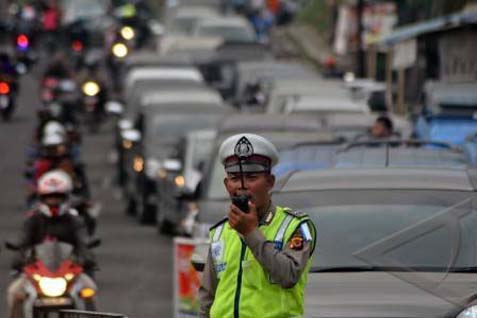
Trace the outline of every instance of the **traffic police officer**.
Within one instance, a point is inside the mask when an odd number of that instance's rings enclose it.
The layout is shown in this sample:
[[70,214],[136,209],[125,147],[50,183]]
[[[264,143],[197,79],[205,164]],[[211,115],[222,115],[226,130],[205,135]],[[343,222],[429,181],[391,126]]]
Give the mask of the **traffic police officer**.
[[[239,134],[226,139],[220,147],[219,154],[227,175],[223,182],[232,200],[228,216],[210,229],[211,243],[199,293],[201,304],[200,317],[224,318],[252,317],[256,318],[279,317],[303,317],[304,290],[315,244],[315,227],[306,214],[272,204],[270,192],[274,185],[275,179],[270,170],[278,161],[278,153],[274,145],[264,138],[253,134]],[[237,201],[239,197],[248,197],[245,207]]]

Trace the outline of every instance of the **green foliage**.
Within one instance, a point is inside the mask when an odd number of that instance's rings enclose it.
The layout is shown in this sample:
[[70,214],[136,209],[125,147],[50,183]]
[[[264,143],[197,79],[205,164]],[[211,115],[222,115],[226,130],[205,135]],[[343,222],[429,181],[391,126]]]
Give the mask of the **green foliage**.
[[317,31],[321,32],[325,32],[329,30],[331,26],[332,19],[331,18],[331,12],[326,0],[309,0],[307,5],[302,9],[298,16],[298,20],[303,23],[311,25],[315,27]]

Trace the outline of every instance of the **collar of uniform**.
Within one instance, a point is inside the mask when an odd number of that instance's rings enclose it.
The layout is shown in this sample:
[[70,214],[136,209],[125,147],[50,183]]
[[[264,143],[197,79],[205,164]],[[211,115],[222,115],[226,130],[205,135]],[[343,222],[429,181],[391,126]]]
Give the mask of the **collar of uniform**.
[[259,224],[260,225],[269,225],[272,221],[275,214],[275,207],[271,202],[270,204],[266,214],[260,219]]

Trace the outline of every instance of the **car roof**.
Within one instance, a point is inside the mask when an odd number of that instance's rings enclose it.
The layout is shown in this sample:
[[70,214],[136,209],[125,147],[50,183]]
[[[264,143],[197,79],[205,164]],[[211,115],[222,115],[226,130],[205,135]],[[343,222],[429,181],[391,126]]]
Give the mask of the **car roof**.
[[128,56],[125,61],[125,65],[128,70],[138,67],[140,68],[145,67],[172,66],[188,66],[192,65],[192,61],[188,56],[182,55],[160,55],[156,52],[135,52]]
[[154,67],[147,66],[143,67],[134,68],[127,74],[126,81],[126,86],[130,86],[133,83],[139,79],[154,79],[175,80],[180,79],[194,81],[199,82],[203,82],[203,78],[200,72],[197,68],[188,66],[180,67]]
[[231,26],[242,27],[249,29],[251,29],[251,26],[248,21],[244,18],[240,16],[232,15],[226,15],[228,16],[209,18],[211,19],[205,19],[199,22],[200,27],[201,26],[222,26],[227,27]]
[[447,167],[464,168],[468,165],[468,161],[463,151],[454,147],[450,144],[434,142],[427,142],[419,140],[390,140],[388,141],[372,141],[353,143],[338,151],[335,158],[336,162],[335,166],[340,168],[347,167]]
[[285,112],[299,112],[303,111],[306,112],[323,112],[338,113],[342,112],[353,113],[370,113],[369,107],[366,103],[352,100],[349,96],[332,96],[332,97],[316,95],[302,95],[297,97],[285,106]]
[[188,6],[183,6],[178,8],[176,13],[174,14],[174,18],[187,17],[199,17],[197,18],[207,17],[218,16],[219,13],[216,9],[209,6],[193,5],[186,5]]
[[223,133],[229,131],[243,130],[260,131],[319,131],[324,127],[318,118],[311,118],[308,116],[293,115],[277,114],[252,114],[240,113],[226,118],[221,124],[219,128],[219,133]]
[[196,103],[198,104],[203,103],[214,104],[218,105],[223,104],[223,100],[219,93],[212,89],[206,88],[201,89],[181,90],[168,91],[154,92],[149,92],[141,97],[141,106],[153,106],[161,104],[170,103]]
[[420,168],[369,168],[314,170],[292,172],[286,177],[278,183],[276,190],[281,192],[296,191],[333,190],[361,190],[365,189],[372,190],[396,189],[405,190],[441,190],[472,191],[476,191],[476,171],[464,169]]

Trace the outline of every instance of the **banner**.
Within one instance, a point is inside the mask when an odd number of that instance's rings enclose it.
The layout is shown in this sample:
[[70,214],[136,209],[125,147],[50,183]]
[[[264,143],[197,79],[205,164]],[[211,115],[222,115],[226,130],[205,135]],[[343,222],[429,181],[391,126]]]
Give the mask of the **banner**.
[[174,260],[173,276],[174,298],[174,318],[190,318],[198,316],[200,305],[198,295],[201,279],[201,275],[194,267],[191,261],[193,258],[194,253],[200,253],[200,259],[205,263],[208,244],[207,240],[198,240],[183,238],[174,238],[174,245],[173,254]]

